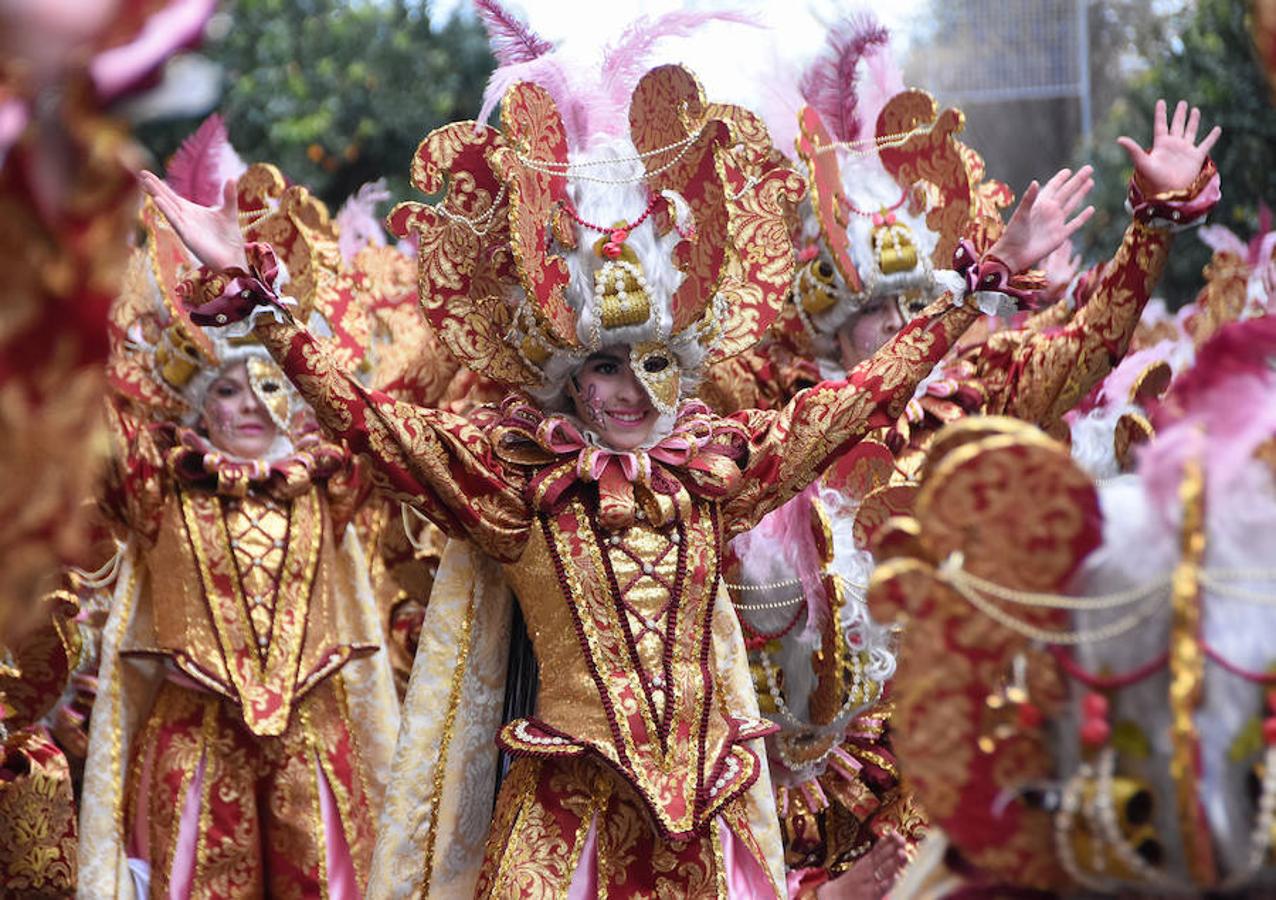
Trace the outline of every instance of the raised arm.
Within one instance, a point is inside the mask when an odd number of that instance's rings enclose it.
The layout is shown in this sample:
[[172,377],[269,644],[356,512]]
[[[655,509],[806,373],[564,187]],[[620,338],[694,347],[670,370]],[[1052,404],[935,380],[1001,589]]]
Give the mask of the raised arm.
[[1011,415],[1046,427],[1078,403],[1122,359],[1147,302],[1164,269],[1174,232],[1200,221],[1219,198],[1218,175],[1207,154],[1220,133],[1217,127],[1197,145],[1199,111],[1180,103],[1171,122],[1167,124],[1164,101],[1157,104],[1154,143],[1151,151],[1145,151],[1127,137],[1120,140],[1136,166],[1128,200],[1134,216],[1114,257],[1085,276],[1078,310],[1057,328],[1024,328],[998,333],[969,353],[990,394],[986,412]]
[[521,476],[494,459],[485,424],[494,411],[480,411],[473,419],[398,401],[383,393],[371,391],[341,370],[309,333],[287,317],[260,316],[254,331],[314,410],[325,430],[371,460],[375,468],[374,481],[394,497],[417,507],[451,537],[473,539],[484,552],[500,560],[515,560],[521,553],[532,518],[523,498]]
[[844,381],[822,383],[800,392],[779,410],[745,410],[731,417],[744,425],[750,436],[749,451],[740,491],[724,504],[724,523],[728,539],[751,528],[757,521],[811,483],[832,462],[869,431],[895,421],[921,381],[981,313],[974,303],[960,303],[947,293],[912,320],[883,347],[850,371]]
[[724,505],[724,524],[728,538],[753,526],[761,518],[810,484],[823,470],[869,431],[896,421],[919,384],[981,313],[979,301],[989,292],[1009,292],[1012,273],[1027,270],[1069,238],[1093,213],[1092,207],[1076,212],[1089,189],[1089,170],[1074,173],[1063,170],[1043,187],[1034,182],[1025,192],[1000,241],[978,262],[965,242],[958,250],[953,266],[962,287],[937,299],[873,355],[852,369],[844,381],[822,383],[802,391],[779,411],[746,410],[733,416],[749,433],[749,451],[740,491]]
[[399,500],[415,505],[450,536],[474,540],[485,553],[504,561],[520,556],[530,525],[530,514],[522,496],[521,474],[495,460],[481,418],[475,420],[397,401],[385,394],[368,390],[336,364],[309,332],[294,321],[277,289],[278,264],[268,244],[245,244],[238,226],[234,182],[226,182],[220,207],[202,207],[181,197],[156,176],[143,172],[142,185],[191,251],[208,267],[185,289],[199,308],[191,317],[200,325],[224,326],[251,316],[256,320],[255,332],[316,413],[325,430],[374,463],[373,481]]

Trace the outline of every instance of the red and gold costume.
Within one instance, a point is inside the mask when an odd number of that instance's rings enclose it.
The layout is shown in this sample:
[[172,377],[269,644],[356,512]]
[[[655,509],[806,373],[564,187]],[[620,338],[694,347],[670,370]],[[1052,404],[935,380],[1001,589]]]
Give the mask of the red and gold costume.
[[[615,896],[785,895],[785,880],[771,792],[756,740],[772,728],[757,712],[735,616],[721,589],[721,546],[802,488],[867,430],[893,420],[922,378],[979,313],[945,294],[845,380],[816,385],[780,409],[716,417],[699,401],[679,401],[681,370],[742,351],[773,318],[793,265],[787,219],[802,182],[762,153],[728,151],[726,125],[703,101],[693,76],[668,65],[643,75],[630,102],[631,154],[600,158],[631,173],[628,190],[574,183],[567,128],[547,90],[520,82],[503,99],[502,132],[465,122],[435,131],[419,149],[413,176],[425,194],[448,188],[439,207],[405,204],[390,216],[393,226],[419,236],[422,304],[445,345],[479,373],[549,400],[589,352],[626,343],[640,378],[666,422],[643,447],[623,453],[604,446],[574,418],[533,406],[521,392],[464,416],[405,403],[363,387],[287,315],[261,274],[273,267],[267,248],[249,246],[250,268],[224,272],[217,297],[197,314],[200,321],[241,318],[258,305],[256,332],[332,433],[375,462],[379,487],[419,510],[452,537],[437,573],[408,694],[392,784],[412,787],[388,794],[372,883],[377,895],[535,897],[584,891]],[[490,792],[510,613],[510,590],[517,598],[538,660],[540,689],[534,713],[499,727],[499,744],[515,757],[489,822],[474,799]],[[646,196],[649,211],[591,246],[573,224],[592,228],[578,212],[604,195],[613,209]],[[566,257],[595,267],[593,291],[569,275]],[[683,274],[660,269],[670,248]],[[676,192],[691,213],[665,200],[659,191]],[[638,228],[650,216],[654,243]],[[680,150],[674,165],[658,158]]]
[[906,621],[897,685],[897,751],[937,828],[933,851],[899,889],[905,897],[963,892],[987,897],[1020,890],[1121,895],[1212,891],[1261,894],[1272,877],[1272,812],[1276,807],[1276,717],[1270,694],[1272,592],[1272,533],[1257,525],[1273,515],[1272,359],[1276,354],[1276,323],[1266,317],[1224,326],[1174,382],[1155,415],[1157,429],[1131,474],[1096,484],[1070,457],[1067,449],[1030,426],[1003,419],[970,418],[941,431],[923,476],[914,514],[891,527],[896,535],[869,591],[875,614]]
[[[174,235],[149,205],[144,214],[149,243],[133,256],[129,285],[113,310],[113,464],[106,506],[128,539],[103,640],[98,696],[92,717],[80,837],[89,851],[81,868],[80,897],[133,896],[134,888],[164,897],[353,896],[366,884],[397,710],[382,631],[358,542],[349,524],[367,489],[347,450],[319,438],[308,410],[249,332],[228,337],[204,331],[185,317],[176,289],[187,261]],[[248,236],[270,234],[285,257],[300,315],[325,321],[333,353],[343,366],[358,366],[361,320],[347,314],[361,278],[329,266],[336,243],[321,206],[270,168],[259,165],[239,180]],[[237,361],[245,365],[252,389],[281,434],[262,459],[242,459],[218,449],[193,427],[212,377]]]
[[77,822],[68,761],[40,721],[54,706],[77,665],[83,644],[74,619],[78,608],[71,594],[58,590],[47,597],[36,614],[40,621],[13,644],[0,670],[0,754],[0,895],[17,898],[50,898],[71,896],[75,890],[77,870]]

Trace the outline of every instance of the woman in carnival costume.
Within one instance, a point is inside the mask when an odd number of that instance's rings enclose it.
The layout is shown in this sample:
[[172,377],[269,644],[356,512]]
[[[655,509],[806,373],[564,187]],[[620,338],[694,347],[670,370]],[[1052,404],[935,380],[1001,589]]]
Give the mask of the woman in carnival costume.
[[[1086,395],[1121,357],[1163,266],[1173,231],[1199,222],[1218,197],[1217,175],[1206,157],[1218,129],[1196,146],[1199,115],[1181,103],[1171,124],[1159,105],[1154,147],[1147,153],[1123,138],[1136,169],[1130,197],[1135,217],[1114,260],[1075,280],[1065,300],[1003,330],[964,342],[924,383],[898,419],[855,446],[824,475],[819,488],[804,493],[732,545],[740,564],[736,595],[763,707],[782,729],[767,741],[788,854],[798,885],[817,885],[878,844],[876,854],[855,870],[868,891],[884,892],[898,867],[894,833],[914,843],[925,831],[924,813],[901,788],[886,732],[891,707],[882,690],[894,667],[891,636],[869,619],[862,597],[875,563],[868,549],[878,524],[911,507],[916,477],[937,427],[977,411],[1011,415],[1064,431],[1060,416]],[[1013,197],[1003,184],[985,179],[982,159],[956,139],[963,119],[956,110],[939,110],[928,94],[904,88],[888,57],[888,33],[866,17],[835,28],[826,51],[801,79],[801,100],[773,116],[797,120],[796,149],[811,180],[810,206],[805,208],[794,289],[768,344],[713,368],[702,392],[720,409],[782,404],[802,388],[845,371],[886,341],[947,284],[938,264],[957,247],[973,254],[996,239],[1003,227],[1000,211]],[[1064,180],[1078,200],[1089,188],[1089,167]],[[1037,277],[1009,286],[1020,298],[1044,286]]]
[[[295,319],[277,284],[271,247],[238,241],[231,206],[201,209],[148,176],[143,183],[195,253],[210,267],[196,318],[221,325],[246,318],[331,431],[376,462],[379,483],[432,519],[451,537],[435,581],[404,709],[404,720],[372,877],[375,896],[782,896],[787,892],[773,799],[757,739],[773,728],[757,711],[737,621],[720,584],[721,546],[798,491],[869,428],[896,416],[919,381],[977,315],[962,280],[844,380],[818,385],[779,410],[718,417],[685,395],[704,366],[748,348],[770,324],[790,283],[794,257],[787,219],[802,194],[803,180],[775,160],[765,135],[736,135],[687,70],[667,65],[644,73],[625,43],[606,54],[597,80],[528,41],[495,90],[522,76],[503,95],[500,130],[463,121],[427,136],[413,164],[414,181],[425,194],[445,194],[437,205],[404,204],[390,218],[396,229],[419,237],[421,303],[445,344],[469,366],[512,389],[506,400],[463,416],[393,401],[348,377]],[[512,593],[518,599],[535,651],[541,684],[534,715],[499,726]],[[1048,200],[1026,206],[999,249],[1025,265],[1048,253],[1069,234],[1061,204]],[[491,811],[480,801],[494,790],[493,737],[515,758]],[[971,259],[967,277],[1006,277],[1004,263]]]
[[[104,634],[81,817],[80,897],[360,897],[368,877],[376,822],[398,718],[396,699],[363,557],[349,523],[367,488],[347,450],[321,437],[311,411],[248,327],[206,330],[188,319],[179,288],[189,257],[151,204],[142,211],[149,240],[131,259],[126,286],[112,312],[110,374],[115,455],[107,505],[127,539]],[[335,279],[336,241],[322,206],[267,165],[242,173],[227,228],[249,240],[268,235],[280,251],[279,277],[299,300],[298,314],[323,330],[339,363],[354,368],[360,359],[354,285]],[[218,164],[234,156],[202,129],[194,160],[178,156],[168,170],[176,194],[204,204],[225,196]]]

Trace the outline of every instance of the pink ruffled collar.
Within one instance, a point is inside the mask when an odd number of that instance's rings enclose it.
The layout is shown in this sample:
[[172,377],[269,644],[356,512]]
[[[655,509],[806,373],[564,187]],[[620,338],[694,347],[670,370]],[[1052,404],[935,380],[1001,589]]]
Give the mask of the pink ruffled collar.
[[643,518],[659,528],[689,514],[692,494],[710,499],[726,496],[739,484],[740,471],[736,461],[741,455],[746,437],[741,426],[714,416],[704,404],[695,400],[683,403],[670,433],[651,447],[621,452],[592,443],[575,422],[563,416],[548,416],[516,397],[503,403],[503,417],[496,436],[497,453],[508,461],[540,467],[529,484],[531,502],[536,509],[550,514],[558,509],[573,495],[587,486],[596,486],[600,522],[608,529],[624,528]]

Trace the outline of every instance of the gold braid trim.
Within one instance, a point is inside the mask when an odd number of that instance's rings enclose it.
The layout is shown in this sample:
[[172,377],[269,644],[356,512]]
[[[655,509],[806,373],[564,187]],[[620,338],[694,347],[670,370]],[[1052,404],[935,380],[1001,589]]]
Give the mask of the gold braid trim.
[[444,727],[444,732],[434,773],[432,790],[429,802],[430,822],[426,838],[421,884],[424,889],[420,895],[428,898],[434,865],[434,852],[437,835],[440,802],[442,796],[450,746],[454,735],[455,721],[464,679],[465,670],[469,662],[477,591],[477,579],[472,579],[460,641],[458,660],[453,670],[449,694],[449,702]]
[[1199,704],[1204,668],[1204,655],[1199,641],[1200,619],[1200,571],[1205,549],[1204,514],[1204,475],[1199,462],[1190,459],[1186,464],[1179,494],[1182,507],[1181,560],[1172,576],[1172,618],[1169,655],[1172,757],[1169,764],[1176,789],[1176,804],[1189,870],[1195,883],[1200,886],[1213,885],[1217,879],[1209,833],[1198,799],[1197,784],[1199,744],[1192,713]]

